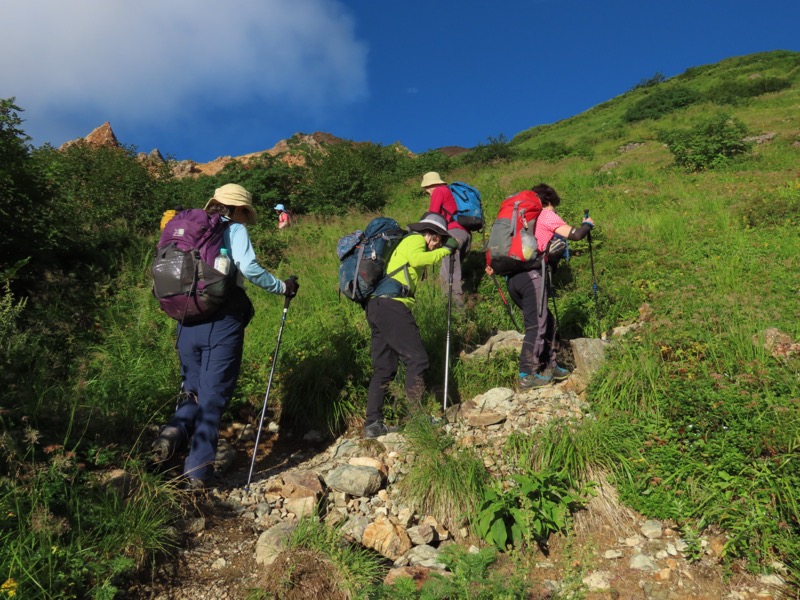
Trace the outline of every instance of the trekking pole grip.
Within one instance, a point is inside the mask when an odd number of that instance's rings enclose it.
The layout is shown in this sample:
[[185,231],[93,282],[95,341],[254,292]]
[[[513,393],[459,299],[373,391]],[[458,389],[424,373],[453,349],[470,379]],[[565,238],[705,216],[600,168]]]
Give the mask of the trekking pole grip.
[[[284,309],[288,309],[290,303],[293,297],[288,297],[288,295],[285,299],[284,304]],[[299,278],[295,275],[291,275],[288,279],[291,281],[296,282]]]
[[584,219],[587,219],[589,216],[589,209],[584,209]]

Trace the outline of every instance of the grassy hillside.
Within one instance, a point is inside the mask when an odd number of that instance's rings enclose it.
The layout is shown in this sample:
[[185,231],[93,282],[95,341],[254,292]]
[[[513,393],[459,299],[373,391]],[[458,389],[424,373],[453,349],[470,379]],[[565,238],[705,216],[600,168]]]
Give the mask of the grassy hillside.
[[[689,533],[717,526],[728,533],[727,560],[757,572],[771,570],[779,560],[796,580],[800,572],[800,473],[796,464],[800,438],[800,361],[797,354],[776,355],[765,346],[768,330],[777,329],[795,343],[800,339],[800,231],[795,222],[800,200],[800,53],[780,51],[730,59],[690,70],[669,80],[654,79],[573,118],[519,133],[504,147],[503,160],[418,158],[401,181],[386,180],[384,214],[410,224],[428,205],[418,186],[421,175],[434,164],[446,179],[469,181],[481,190],[490,222],[505,196],[544,181],[562,195],[561,216],[574,225],[588,208],[596,223],[592,249],[598,294],[595,298],[587,242],[572,243],[572,260],[556,277],[561,337],[593,337],[646,317],[643,327],[617,341],[587,393],[597,427],[576,430],[561,423],[531,441],[531,469],[567,469],[577,482],[606,469],[627,504],[653,518],[673,519]],[[40,597],[56,597],[63,589],[112,590],[115,574],[141,567],[163,547],[168,501],[152,506],[155,492],[173,499],[169,487],[142,472],[140,436],[147,424],[163,420],[170,412],[179,383],[173,323],[158,310],[150,294],[148,269],[155,232],[143,239],[109,217],[102,238],[105,261],[71,273],[51,267],[35,280],[25,279],[25,269],[53,255],[2,265],[7,287],[0,306],[0,319],[9,401],[0,414],[2,463],[0,579],[10,579]],[[312,428],[336,434],[361,424],[370,369],[367,324],[359,307],[337,296],[336,239],[366,224],[372,213],[339,209],[301,216],[298,226],[280,234],[271,227],[266,201],[260,208],[264,223],[250,232],[266,267],[280,277],[299,276],[300,292],[289,311],[271,403],[288,427],[300,433]],[[517,357],[505,355],[483,363],[458,361],[458,351],[484,342],[494,330],[512,327],[492,281],[484,276],[479,234],[466,265],[467,310],[453,320],[452,388],[462,401],[491,387],[514,385]],[[243,369],[228,419],[253,418],[263,401],[280,319],[281,299],[250,289],[258,313],[247,331]],[[676,165],[671,135],[691,131],[718,114],[731,118],[758,139],[736,156],[711,155],[705,167],[693,171]],[[447,307],[432,272],[420,291],[416,313],[431,360],[429,405],[433,412],[441,405]],[[138,471],[151,488],[120,512],[92,481],[93,474],[114,465]],[[145,208],[155,217],[175,197],[202,206],[213,182],[162,182]],[[100,566],[79,573],[70,566],[88,556]],[[221,175],[249,185],[244,171],[228,170]],[[138,549],[122,562],[115,558],[122,547]],[[91,517],[76,526],[74,514],[82,510]],[[725,139],[730,129],[699,137]],[[45,183],[57,187],[63,168]],[[80,198],[80,186],[67,197]]]

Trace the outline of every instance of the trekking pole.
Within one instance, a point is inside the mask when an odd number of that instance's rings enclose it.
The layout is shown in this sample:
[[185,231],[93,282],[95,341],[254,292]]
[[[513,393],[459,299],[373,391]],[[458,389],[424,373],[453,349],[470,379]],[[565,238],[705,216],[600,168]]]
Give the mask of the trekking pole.
[[[250,484],[254,468],[256,457],[269,396],[277,362],[283,331],[291,298],[287,296],[285,299],[275,352],[274,353],[265,398],[260,417],[251,463],[245,488],[246,493],[250,491]],[[292,276],[288,279],[296,281],[297,276]]]
[[552,270],[548,264],[547,273],[547,284],[548,294],[551,298],[553,303],[553,314],[555,319],[556,329],[559,330],[559,319],[557,309],[557,305],[555,295],[555,290],[552,281]]
[[449,285],[448,298],[447,318],[446,339],[445,373],[444,384],[443,410],[446,412],[447,408],[447,404],[449,377],[450,340],[451,318],[452,297],[453,289],[453,275],[455,260],[455,251],[450,257]]
[[500,295],[503,303],[505,306],[515,330],[519,331],[519,328],[514,317],[513,312],[503,292],[495,274],[492,274],[491,276]]
[[[596,317],[598,324],[598,335],[602,336],[602,330],[600,318],[598,299],[598,288],[593,259],[592,241],[591,228],[587,235],[589,247],[590,260],[592,276],[594,301],[595,301]],[[584,209],[584,219],[588,219],[589,215],[589,209]]]

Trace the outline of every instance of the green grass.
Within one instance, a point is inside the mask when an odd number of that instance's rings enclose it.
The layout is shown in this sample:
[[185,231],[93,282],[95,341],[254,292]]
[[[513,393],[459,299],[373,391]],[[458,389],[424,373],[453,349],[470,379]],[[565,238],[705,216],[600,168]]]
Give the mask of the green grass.
[[[311,553],[320,561],[322,557],[332,565],[341,591],[354,598],[366,597],[366,593],[377,585],[387,570],[382,563],[380,556],[362,547],[344,542],[339,531],[322,523],[315,517],[308,517],[301,520],[296,528],[292,531],[286,545],[288,552],[299,551]],[[263,598],[273,598],[277,590],[252,590],[248,597],[252,600]],[[286,564],[287,575],[291,578],[292,564]]]
[[405,499],[421,514],[429,514],[450,531],[455,532],[468,525],[470,514],[467,508],[476,506],[483,497],[489,478],[482,461],[469,448],[455,448],[453,439],[435,426],[427,418],[421,417],[409,422],[404,431],[408,444],[408,452],[414,458],[408,472],[399,484]]

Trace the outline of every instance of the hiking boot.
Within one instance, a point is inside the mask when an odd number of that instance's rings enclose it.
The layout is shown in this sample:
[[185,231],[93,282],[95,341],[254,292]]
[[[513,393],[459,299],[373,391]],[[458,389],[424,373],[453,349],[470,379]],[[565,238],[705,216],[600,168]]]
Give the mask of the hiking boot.
[[556,364],[555,366],[546,370],[545,374],[550,376],[554,381],[562,381],[566,379],[571,375],[571,371]]
[[522,390],[533,389],[547,386],[552,383],[552,378],[541,374],[535,373],[526,376],[520,379],[518,385],[519,389]]
[[184,491],[192,493],[196,493],[203,492],[206,488],[204,481],[198,478],[192,477],[186,477],[180,485],[180,488]]
[[399,427],[388,427],[381,421],[377,421],[364,427],[363,437],[367,439],[373,439],[385,435],[389,433],[398,431]]
[[176,427],[167,425],[163,427],[159,435],[153,443],[151,447],[151,459],[153,463],[162,463],[167,461],[173,457],[184,441],[184,437],[180,429]]

